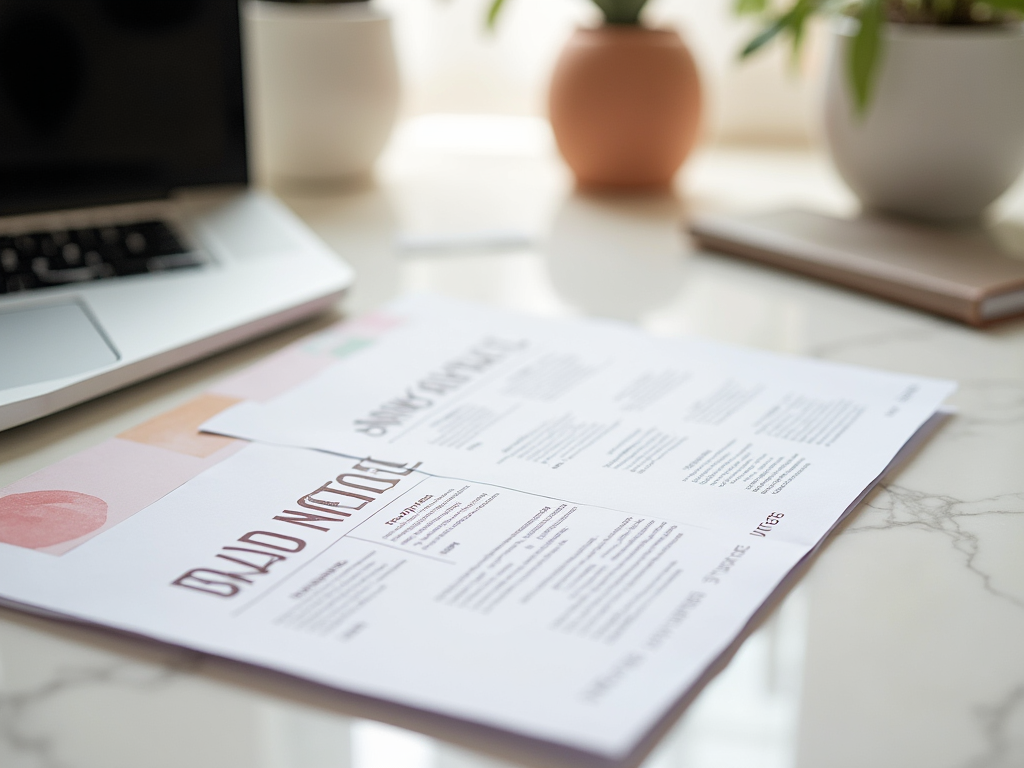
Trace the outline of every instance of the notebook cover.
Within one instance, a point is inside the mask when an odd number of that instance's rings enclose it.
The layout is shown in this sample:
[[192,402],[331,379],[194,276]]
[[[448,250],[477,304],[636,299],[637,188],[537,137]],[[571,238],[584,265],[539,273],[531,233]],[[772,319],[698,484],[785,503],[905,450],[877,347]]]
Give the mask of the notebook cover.
[[[700,247],[757,260],[830,281],[976,325],[1024,313],[1024,260],[1010,256],[989,231],[979,228],[948,228],[882,218],[864,217],[855,220],[841,219],[796,209],[749,215],[695,214],[689,226],[690,233]],[[1002,296],[1017,308],[995,313],[982,311],[982,301]],[[1018,292],[1022,301],[1012,301]]]

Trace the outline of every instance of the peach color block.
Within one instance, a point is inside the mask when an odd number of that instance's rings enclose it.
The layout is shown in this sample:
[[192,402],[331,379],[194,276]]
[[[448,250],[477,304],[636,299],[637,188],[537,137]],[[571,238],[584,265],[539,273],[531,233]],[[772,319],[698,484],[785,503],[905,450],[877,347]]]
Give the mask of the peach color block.
[[223,395],[205,394],[169,412],[150,420],[119,435],[123,439],[201,458],[206,458],[236,441],[231,438],[199,432],[200,425],[217,414],[240,401]]

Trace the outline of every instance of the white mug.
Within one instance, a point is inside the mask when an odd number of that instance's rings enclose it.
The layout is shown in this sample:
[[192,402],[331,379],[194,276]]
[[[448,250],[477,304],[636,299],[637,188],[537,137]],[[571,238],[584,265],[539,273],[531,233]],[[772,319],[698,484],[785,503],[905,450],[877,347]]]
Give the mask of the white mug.
[[249,81],[250,114],[256,160],[254,165],[272,178],[323,181],[360,177],[368,174],[390,135],[398,110],[399,80],[391,34],[390,17],[366,1],[312,4],[249,0],[244,9]]

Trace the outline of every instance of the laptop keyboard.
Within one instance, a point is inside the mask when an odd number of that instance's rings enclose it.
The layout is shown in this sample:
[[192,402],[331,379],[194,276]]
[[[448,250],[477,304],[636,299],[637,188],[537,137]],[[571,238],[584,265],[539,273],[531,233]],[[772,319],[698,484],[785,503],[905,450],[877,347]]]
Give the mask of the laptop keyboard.
[[203,262],[198,254],[185,248],[166,224],[159,221],[147,221],[120,226],[36,232],[14,236],[0,236],[0,294],[12,293],[110,278],[198,266]]

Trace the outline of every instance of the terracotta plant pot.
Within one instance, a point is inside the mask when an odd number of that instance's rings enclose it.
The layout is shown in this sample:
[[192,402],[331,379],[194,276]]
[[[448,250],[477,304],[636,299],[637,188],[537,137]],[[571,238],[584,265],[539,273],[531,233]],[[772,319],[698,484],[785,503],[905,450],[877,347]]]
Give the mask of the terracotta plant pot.
[[556,65],[550,89],[549,114],[558,147],[575,174],[579,186],[587,188],[634,189],[667,186],[693,146],[698,132],[701,110],[700,86],[695,63],[676,31],[609,25],[594,29],[578,29],[569,40]]

